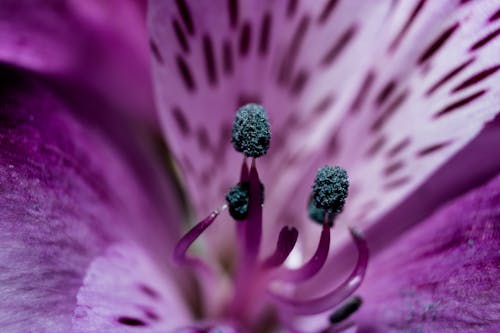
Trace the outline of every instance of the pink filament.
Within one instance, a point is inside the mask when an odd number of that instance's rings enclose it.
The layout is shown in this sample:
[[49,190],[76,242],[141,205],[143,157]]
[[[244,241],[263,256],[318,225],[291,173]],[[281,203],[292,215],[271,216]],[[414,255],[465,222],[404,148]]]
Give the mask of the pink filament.
[[353,229],[350,229],[351,235],[354,241],[358,251],[358,260],[356,265],[349,277],[338,287],[325,295],[309,300],[302,300],[292,299],[276,293],[269,291],[268,292],[270,296],[275,302],[294,313],[300,315],[306,315],[317,314],[333,308],[349,297],[360,285],[364,277],[369,257],[369,251],[365,239],[357,232]]
[[174,250],[173,255],[173,259],[177,264],[182,265],[187,265],[199,268],[206,271],[210,271],[209,267],[202,261],[200,259],[187,256],[187,252],[189,248],[194,242],[214,221],[219,214],[219,210],[215,210],[207,217],[196,225],[185,235],[179,240]]
[[299,268],[295,269],[283,269],[279,274],[278,279],[282,281],[296,283],[308,280],[309,279],[318,273],[325,263],[328,256],[330,244],[330,228],[327,221],[323,225],[321,236],[316,251],[309,261]]
[[245,233],[245,259],[243,264],[248,267],[254,267],[259,253],[262,233],[262,193],[260,185],[260,181],[255,163],[255,158],[252,162],[249,175],[249,195],[250,195],[248,211],[248,218],[244,223],[246,224]]
[[296,228],[288,226],[286,226],[281,229],[278,239],[277,245],[275,251],[268,258],[263,261],[262,266],[263,269],[269,269],[277,267],[281,265],[287,258],[293,249],[296,243],[298,236],[298,232]]

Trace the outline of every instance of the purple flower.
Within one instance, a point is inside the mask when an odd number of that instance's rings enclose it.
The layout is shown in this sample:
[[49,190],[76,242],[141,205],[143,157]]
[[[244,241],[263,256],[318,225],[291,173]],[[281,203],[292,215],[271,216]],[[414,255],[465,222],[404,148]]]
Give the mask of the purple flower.
[[[336,1],[150,0],[148,4],[131,0],[3,0],[0,4],[0,326],[3,332],[173,332],[498,332],[500,328],[500,172],[500,117],[499,63],[500,2],[495,0]],[[236,123],[252,127],[232,129],[237,109],[248,102],[264,105],[272,132],[269,145],[267,121],[256,104]]]

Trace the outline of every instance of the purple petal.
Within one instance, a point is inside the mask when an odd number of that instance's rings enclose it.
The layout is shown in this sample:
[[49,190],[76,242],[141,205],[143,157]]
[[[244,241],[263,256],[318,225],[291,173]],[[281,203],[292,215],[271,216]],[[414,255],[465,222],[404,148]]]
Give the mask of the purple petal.
[[[307,220],[306,205],[315,171],[324,163],[339,164],[349,170],[353,190],[345,210],[338,222],[358,225],[364,229],[373,225],[385,214],[414,192],[439,168],[468,144],[499,111],[498,106],[498,20],[491,20],[498,8],[498,1],[450,1],[300,2],[294,7],[289,2],[249,1],[212,1],[208,4],[185,0],[165,2],[152,0],[149,12],[151,44],[157,95],[164,131],[184,174],[189,192],[199,213],[206,214],[221,203],[224,191],[236,182],[240,160],[229,145],[230,127],[237,106],[248,101],[260,102],[266,107],[272,124],[273,140],[267,156],[260,162],[262,178],[266,186],[265,229],[274,228],[274,233],[264,231],[266,248],[270,247],[283,222],[299,225]],[[306,255],[312,251],[320,229],[300,233]],[[347,232],[343,230],[334,235],[337,248],[347,240]],[[227,237],[225,232],[219,232],[220,240]],[[478,172],[483,171],[483,164],[478,164]]]
[[[167,227],[179,221],[179,214],[168,201],[175,198],[172,192],[163,199],[169,209],[168,214],[152,205],[154,189],[140,183],[121,152],[94,128],[83,126],[71,115],[72,107],[64,102],[53,92],[43,87],[43,82],[29,79],[1,66],[0,99],[0,245],[0,324],[3,332],[24,332],[33,331],[70,332],[77,294],[85,276],[95,272],[95,265],[89,266],[96,257],[102,256],[114,242],[136,243],[157,267],[163,267],[171,249],[169,239],[176,238],[176,229]],[[156,277],[141,276],[146,282]]]
[[400,330],[430,332],[497,332],[500,328],[500,317],[498,277],[500,273],[500,205],[500,175],[486,185],[474,190],[444,207],[426,221],[416,227],[388,248],[371,262],[361,293],[365,302],[356,319],[361,326],[360,332],[400,332]]
[[110,100],[117,108],[148,120],[154,117],[151,81],[149,71],[149,63],[143,3],[133,0],[113,0],[104,2],[96,0],[83,1],[75,0],[32,1],[24,0],[5,0],[0,3],[0,61],[40,73],[52,74],[59,80],[75,82],[83,85]]

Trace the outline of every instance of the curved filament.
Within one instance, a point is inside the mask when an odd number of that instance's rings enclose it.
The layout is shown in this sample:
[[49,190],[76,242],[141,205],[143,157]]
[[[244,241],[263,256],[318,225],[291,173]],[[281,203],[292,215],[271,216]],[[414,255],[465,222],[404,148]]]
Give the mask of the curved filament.
[[277,267],[283,264],[293,249],[296,243],[298,236],[298,231],[295,227],[286,226],[281,229],[278,239],[277,245],[275,251],[268,258],[263,261],[262,266],[263,269],[269,269]]
[[357,264],[348,278],[338,287],[332,291],[320,297],[308,300],[300,300],[289,298],[279,294],[269,291],[268,293],[273,300],[280,305],[288,309],[292,312],[299,315],[306,315],[317,314],[333,308],[349,297],[360,285],[364,277],[366,271],[369,255],[369,251],[365,239],[357,232],[353,229],[349,229],[358,251],[358,257]]

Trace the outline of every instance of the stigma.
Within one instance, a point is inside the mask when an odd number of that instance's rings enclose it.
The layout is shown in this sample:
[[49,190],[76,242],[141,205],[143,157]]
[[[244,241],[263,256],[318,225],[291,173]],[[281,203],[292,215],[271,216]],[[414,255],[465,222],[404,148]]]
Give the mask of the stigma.
[[[239,108],[236,113],[232,131],[232,143],[236,151],[244,155],[239,178],[225,196],[226,204],[215,210],[190,230],[178,243],[174,251],[174,259],[177,263],[206,271],[217,277],[216,269],[208,265],[200,258],[187,256],[188,249],[208,228],[224,210],[228,209],[230,215],[236,222],[237,261],[234,270],[229,277],[232,285],[232,296],[228,301],[220,315],[224,320],[237,324],[242,331],[253,331],[251,322],[258,321],[255,306],[262,306],[263,299],[266,307],[271,307],[276,314],[276,321],[296,332],[300,332],[288,316],[295,318],[333,312],[329,318],[325,316],[325,330],[334,329],[361,306],[361,300],[356,296],[345,303],[353,294],[361,284],[367,267],[369,253],[366,242],[359,232],[351,228],[349,231],[358,252],[358,260],[349,277],[336,288],[324,291],[321,295],[311,298],[298,298],[289,293],[283,294],[275,286],[298,288],[299,284],[314,278],[324,267],[330,253],[331,232],[336,217],[341,214],[347,201],[349,186],[348,172],[340,166],[325,166],[319,169],[313,182],[310,200],[304,205],[311,220],[321,225],[322,229],[314,254],[298,268],[288,268],[284,263],[294,249],[300,236],[299,230],[293,226],[283,225],[276,242],[275,251],[263,258],[260,253],[262,237],[264,198],[264,186],[260,180],[256,160],[268,152],[271,138],[270,125],[263,106],[255,104],[248,104]],[[316,224],[310,224],[311,228],[317,228]]]

